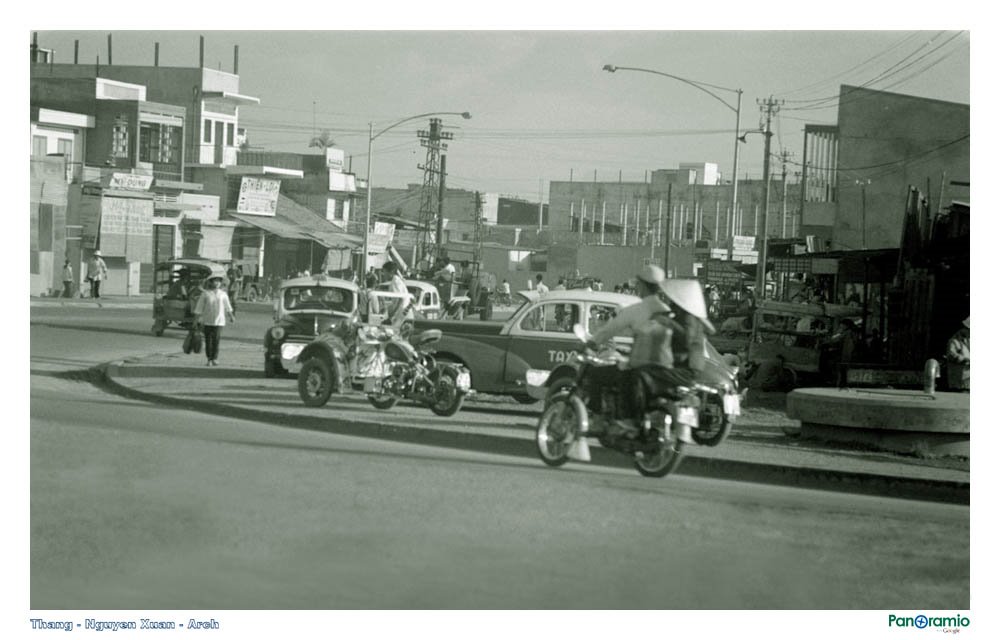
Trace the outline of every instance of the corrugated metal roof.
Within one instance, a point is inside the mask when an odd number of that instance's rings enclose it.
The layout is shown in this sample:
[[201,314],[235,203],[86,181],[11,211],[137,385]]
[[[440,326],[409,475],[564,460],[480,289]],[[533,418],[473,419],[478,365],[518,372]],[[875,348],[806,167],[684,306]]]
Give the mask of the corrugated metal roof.
[[276,216],[263,216],[228,212],[231,217],[283,238],[313,240],[328,248],[354,248],[362,245],[362,239],[355,235],[342,232],[338,227],[287,197],[279,193]]

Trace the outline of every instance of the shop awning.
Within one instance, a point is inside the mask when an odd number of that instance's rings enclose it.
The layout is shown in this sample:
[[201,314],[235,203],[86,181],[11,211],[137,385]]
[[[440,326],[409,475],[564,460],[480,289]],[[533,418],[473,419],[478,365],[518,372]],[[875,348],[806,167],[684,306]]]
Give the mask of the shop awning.
[[275,216],[266,216],[229,212],[230,216],[237,220],[246,223],[283,238],[313,240],[328,248],[353,248],[362,246],[362,239],[355,235],[345,233],[330,222],[280,193]]

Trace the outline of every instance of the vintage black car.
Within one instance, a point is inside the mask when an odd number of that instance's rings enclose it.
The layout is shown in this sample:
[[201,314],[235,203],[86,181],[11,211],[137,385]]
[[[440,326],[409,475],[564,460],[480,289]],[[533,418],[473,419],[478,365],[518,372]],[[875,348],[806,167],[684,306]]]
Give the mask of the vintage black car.
[[281,283],[274,304],[274,324],[264,335],[264,371],[266,378],[297,372],[301,365],[298,361],[299,354],[314,338],[334,325],[343,321],[352,322],[358,318],[359,306],[359,287],[352,282],[319,274],[286,280]]

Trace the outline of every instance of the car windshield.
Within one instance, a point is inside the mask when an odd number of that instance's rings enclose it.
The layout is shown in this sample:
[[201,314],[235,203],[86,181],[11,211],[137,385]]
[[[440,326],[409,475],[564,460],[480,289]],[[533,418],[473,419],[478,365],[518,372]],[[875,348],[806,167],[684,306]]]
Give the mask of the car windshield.
[[355,309],[354,293],[350,290],[336,287],[309,286],[307,287],[291,287],[285,290],[282,297],[285,310],[290,312],[305,311],[319,311],[343,313],[352,313]]

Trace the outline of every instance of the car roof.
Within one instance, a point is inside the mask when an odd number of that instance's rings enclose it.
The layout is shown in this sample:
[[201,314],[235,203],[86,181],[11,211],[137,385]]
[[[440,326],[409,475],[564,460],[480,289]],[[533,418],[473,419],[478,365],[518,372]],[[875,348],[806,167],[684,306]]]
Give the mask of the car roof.
[[405,293],[381,289],[373,289],[368,291],[368,297],[387,298],[393,298],[393,297],[410,299],[411,295],[409,292]]
[[359,288],[356,284],[350,281],[338,278],[329,277],[322,274],[292,278],[282,281],[280,288],[317,286],[322,287],[335,287],[342,288],[357,292]]
[[559,302],[591,302],[626,306],[637,303],[641,300],[638,296],[614,292],[598,291],[590,291],[579,289],[562,290],[550,291],[540,296],[533,290],[518,291],[518,295],[532,301],[542,298],[546,301]]
[[424,291],[433,290],[437,290],[436,286],[431,283],[425,281],[417,280],[407,279],[403,281],[407,287],[417,287]]

